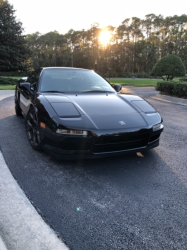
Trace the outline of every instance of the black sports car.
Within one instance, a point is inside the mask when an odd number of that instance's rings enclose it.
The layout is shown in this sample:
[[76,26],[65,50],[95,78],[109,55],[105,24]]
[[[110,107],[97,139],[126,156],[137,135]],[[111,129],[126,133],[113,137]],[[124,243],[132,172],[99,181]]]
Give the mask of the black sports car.
[[162,119],[159,113],[148,103],[143,99],[137,96],[120,94],[121,86],[117,85],[112,86],[104,79],[93,71],[84,69],[72,68],[53,67],[49,68],[43,68],[32,73],[29,78],[24,78],[17,84],[15,92],[15,110],[17,115],[24,115],[26,122],[26,129],[29,141],[33,148],[39,150],[42,148],[54,156],[62,158],[73,158],[82,157],[87,158],[123,154],[129,151],[137,151],[154,148],[159,145],[159,141],[160,135],[163,130]]

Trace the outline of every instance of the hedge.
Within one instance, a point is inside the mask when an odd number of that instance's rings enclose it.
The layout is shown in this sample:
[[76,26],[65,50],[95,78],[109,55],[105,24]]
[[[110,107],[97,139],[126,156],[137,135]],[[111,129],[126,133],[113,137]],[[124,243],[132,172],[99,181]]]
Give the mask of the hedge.
[[134,76],[136,78],[154,78],[152,77],[147,73],[145,72],[138,72],[140,73],[136,72],[138,73],[129,72],[125,72],[123,75],[123,77],[128,78],[132,78]]
[[187,82],[187,78],[182,78],[184,79],[179,79],[179,81],[183,82]]
[[0,85],[16,85],[18,81],[17,79],[8,78],[0,77]]
[[187,83],[183,82],[169,81],[163,81],[161,82],[157,82],[156,90],[159,91],[160,91],[161,94],[164,94],[178,97],[183,98],[187,98]]
[[14,72],[16,71],[12,72],[8,72],[0,71],[0,76],[21,76],[19,77],[24,76],[22,77],[27,76],[28,76],[29,73],[27,72]]

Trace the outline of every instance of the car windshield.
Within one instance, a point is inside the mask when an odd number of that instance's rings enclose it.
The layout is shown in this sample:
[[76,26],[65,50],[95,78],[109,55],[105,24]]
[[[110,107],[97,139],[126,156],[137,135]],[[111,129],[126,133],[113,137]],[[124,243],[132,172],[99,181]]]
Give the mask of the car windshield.
[[40,86],[40,91],[43,92],[80,92],[84,93],[97,92],[115,92],[115,91],[108,82],[93,71],[90,70],[76,69],[54,68],[49,68],[51,69],[44,69],[41,77]]

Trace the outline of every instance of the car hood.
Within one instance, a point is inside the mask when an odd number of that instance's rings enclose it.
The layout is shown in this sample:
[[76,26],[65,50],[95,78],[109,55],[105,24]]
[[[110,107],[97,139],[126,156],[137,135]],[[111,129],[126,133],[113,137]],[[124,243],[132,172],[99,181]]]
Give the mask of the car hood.
[[[147,127],[148,124],[142,115],[140,110],[133,105],[133,103],[125,99],[125,97],[114,93],[102,94],[104,93],[94,94],[86,94],[81,94],[43,94],[58,115],[63,120],[63,124],[73,127],[77,123],[76,127],[83,127],[84,123],[87,128],[103,129],[136,128],[140,128]],[[77,117],[77,122],[75,121]]]

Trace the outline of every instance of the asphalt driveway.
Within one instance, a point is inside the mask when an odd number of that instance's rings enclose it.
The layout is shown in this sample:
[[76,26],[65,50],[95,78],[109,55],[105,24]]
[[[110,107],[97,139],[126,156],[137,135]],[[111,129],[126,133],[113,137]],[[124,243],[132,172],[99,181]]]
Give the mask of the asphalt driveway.
[[[186,120],[187,116],[187,107],[158,101],[150,98],[155,90],[151,89],[149,95],[142,87],[139,94],[145,97],[160,113],[164,120],[165,129],[161,137],[160,146],[143,154],[143,158],[134,153],[130,153],[124,156],[95,160],[59,161],[55,160],[45,153],[36,151],[31,148],[26,137],[24,120],[15,116],[13,105],[13,96],[0,101],[0,146],[11,172],[44,220],[51,226],[70,248],[75,250],[136,249],[186,249],[187,243],[186,231],[187,225],[187,140]],[[134,92],[139,90],[129,89]]]

